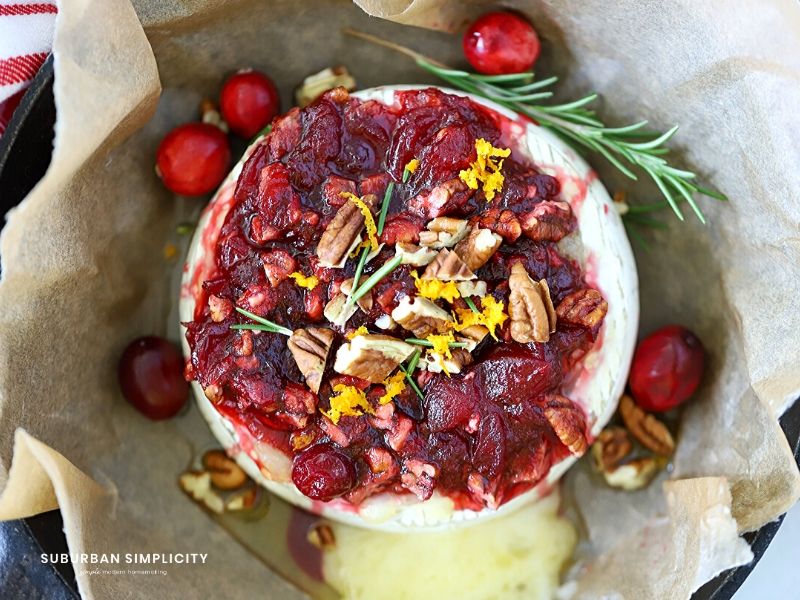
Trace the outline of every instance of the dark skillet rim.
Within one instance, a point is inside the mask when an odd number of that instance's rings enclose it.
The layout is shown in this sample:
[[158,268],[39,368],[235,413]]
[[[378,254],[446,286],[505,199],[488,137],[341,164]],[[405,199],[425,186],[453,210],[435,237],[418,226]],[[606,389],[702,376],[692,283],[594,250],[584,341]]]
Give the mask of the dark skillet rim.
[[[27,121],[40,103],[45,101],[52,102],[52,86],[54,78],[52,55],[45,63],[33,81],[12,118],[5,133],[0,139],[0,183],[11,177],[5,175],[4,169],[11,156],[27,143],[22,134],[26,128]],[[753,549],[754,559],[751,563],[724,572],[700,588],[693,596],[693,600],[730,600],[761,558],[780,527],[784,516],[744,536]],[[58,510],[24,520],[26,528],[43,552],[62,552],[66,546],[62,532],[63,526]],[[800,463],[800,402],[796,402],[779,420],[789,442],[796,460]],[[25,194],[6,196],[0,186],[0,208],[5,212],[20,201]],[[78,593],[70,564],[65,569],[58,569],[60,577],[73,592]],[[50,156],[52,145],[43,155]],[[39,177],[43,176],[46,165],[44,166]],[[44,148],[35,148],[41,154]]]

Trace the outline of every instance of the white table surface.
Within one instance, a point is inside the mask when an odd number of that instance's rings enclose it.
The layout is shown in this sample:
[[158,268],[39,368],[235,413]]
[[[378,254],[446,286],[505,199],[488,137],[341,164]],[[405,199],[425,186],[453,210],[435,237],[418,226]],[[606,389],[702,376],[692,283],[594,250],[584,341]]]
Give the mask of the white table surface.
[[735,595],[733,600],[758,600],[773,599],[778,600],[800,598],[800,568],[798,568],[798,547],[800,547],[800,503],[788,512],[782,525],[760,561]]

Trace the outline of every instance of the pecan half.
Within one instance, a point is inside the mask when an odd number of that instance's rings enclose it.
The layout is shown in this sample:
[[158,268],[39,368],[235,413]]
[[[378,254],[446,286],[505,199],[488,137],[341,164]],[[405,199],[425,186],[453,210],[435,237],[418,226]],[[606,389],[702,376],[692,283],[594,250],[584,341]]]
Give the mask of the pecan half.
[[551,394],[544,410],[544,415],[563,444],[576,456],[580,456],[586,452],[588,445],[585,434],[586,424],[583,412],[566,397],[556,394]]
[[478,227],[474,227],[469,231],[468,235],[455,246],[454,251],[464,262],[470,270],[475,271],[484,265],[491,257],[500,246],[503,240],[501,236],[487,229]]
[[311,391],[318,394],[326,362],[334,337],[334,332],[326,328],[309,327],[295,330],[290,337],[287,344],[289,349],[305,379],[306,384]]
[[[316,251],[320,264],[325,267],[342,267],[348,256],[360,239],[360,233],[364,225],[365,219],[360,209],[349,199],[345,204],[338,209],[336,214],[328,225],[320,238]],[[362,199],[366,205],[372,208],[377,201],[377,197],[373,195],[366,195]]]
[[[512,339],[520,343],[541,342],[549,341],[550,333],[555,330],[555,320],[547,284],[534,282],[529,276],[523,264],[517,261],[512,267],[509,282],[510,292],[508,309],[511,320],[510,331]],[[549,302],[550,306],[549,310],[545,304]]]
[[636,405],[632,398],[624,394],[620,401],[619,411],[626,426],[633,436],[645,447],[660,456],[667,457],[671,456],[675,448],[675,442],[667,427],[653,415],[646,412]]
[[557,317],[569,323],[580,325],[591,330],[596,334],[608,310],[608,304],[598,290],[586,288],[571,293],[564,298],[556,308]]
[[600,433],[592,446],[592,455],[598,470],[604,473],[612,471],[622,464],[625,458],[631,453],[633,446],[627,430],[621,427],[612,426],[605,429]]
[[204,467],[210,474],[210,479],[213,486],[221,490],[232,490],[240,488],[248,481],[248,477],[235,461],[229,457],[223,450],[208,450],[201,459]]
[[427,265],[436,258],[437,252],[430,248],[422,246],[418,246],[408,243],[400,242],[395,245],[396,254],[401,257],[401,264],[407,264],[415,266],[423,266]]
[[438,217],[427,223],[427,230],[419,233],[420,245],[438,249],[453,246],[464,238],[468,230],[468,221],[463,219],[458,219],[451,217]]
[[419,338],[425,338],[429,335],[446,333],[450,329],[452,322],[451,315],[431,301],[425,298],[404,296],[391,314],[392,319],[398,323],[405,329],[412,332]]
[[521,224],[524,234],[529,238],[535,241],[550,241],[557,242],[574,231],[577,227],[577,221],[568,202],[558,201],[545,201],[539,203],[529,212],[521,216]]
[[608,485],[628,491],[632,491],[640,489],[648,485],[661,468],[661,464],[660,460],[651,456],[631,460],[608,472],[603,472],[604,477]]
[[410,356],[415,350],[414,346],[393,337],[379,334],[369,334],[356,337],[348,343],[341,346],[337,351],[334,366],[335,372],[362,378],[374,383],[380,383],[393,372],[396,367]]
[[437,279],[443,281],[464,281],[471,280],[476,278],[475,274],[471,271],[456,253],[446,248],[442,248],[435,258],[427,267],[422,276],[422,279]]

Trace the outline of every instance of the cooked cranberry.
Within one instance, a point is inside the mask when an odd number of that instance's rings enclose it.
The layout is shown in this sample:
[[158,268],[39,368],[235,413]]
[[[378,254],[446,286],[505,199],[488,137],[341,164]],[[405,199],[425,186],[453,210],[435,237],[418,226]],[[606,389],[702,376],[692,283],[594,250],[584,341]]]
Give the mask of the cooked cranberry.
[[665,411],[675,407],[686,401],[695,391],[701,380],[704,368],[704,350],[701,342],[690,330],[677,325],[671,325],[655,331],[640,342],[635,352],[629,381],[632,393],[637,403],[646,410],[655,411]]
[[516,73],[530,70],[538,57],[540,50],[540,42],[535,30],[529,22],[519,15],[508,12],[493,12],[482,16],[468,29],[463,38],[463,50],[468,61],[477,71],[487,74],[503,74]]
[[127,346],[119,362],[118,371],[119,383],[124,396],[134,407],[147,417],[154,420],[167,419],[177,414],[186,403],[189,393],[189,387],[183,376],[184,362],[178,349],[171,343],[159,337],[149,336],[136,339]]
[[220,106],[222,115],[232,131],[241,137],[248,138],[252,137],[267,125],[280,111],[280,99],[276,88],[272,81],[264,74],[253,70],[245,70],[232,75],[224,84],[220,94]]
[[225,177],[229,168],[231,157],[228,138],[218,127],[204,123],[189,123],[177,127],[167,134],[157,149],[156,164],[157,172],[166,187],[174,193],[189,196],[203,195],[216,189]]
[[292,480],[299,490],[308,497],[316,500],[329,501],[346,493],[356,485],[356,471],[352,459],[338,450],[332,444],[324,443],[313,446],[295,457],[292,472]]

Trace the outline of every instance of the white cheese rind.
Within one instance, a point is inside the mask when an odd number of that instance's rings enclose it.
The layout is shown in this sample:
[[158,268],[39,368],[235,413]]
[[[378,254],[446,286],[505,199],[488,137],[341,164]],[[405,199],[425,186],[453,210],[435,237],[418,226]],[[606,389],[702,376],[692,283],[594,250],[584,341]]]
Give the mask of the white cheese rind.
[[[562,198],[570,203],[578,219],[581,256],[577,256],[589,284],[599,289],[608,301],[609,309],[599,339],[601,343],[586,355],[581,364],[573,385],[565,394],[583,406],[589,415],[592,437],[599,433],[613,414],[626,381],[637,335],[639,311],[638,282],[633,255],[622,223],[607,192],[586,163],[567,145],[546,129],[518,119],[514,113],[487,100],[457,91],[445,89],[449,93],[468,97],[515,121],[520,149],[540,168],[557,177],[562,183]],[[513,499],[496,510],[455,510],[451,500],[436,493],[425,503],[410,495],[399,496],[384,494],[369,498],[357,508],[340,499],[325,503],[314,502],[299,492],[290,479],[291,461],[284,454],[252,439],[244,428],[237,428],[218,413],[197,383],[193,381],[192,388],[200,410],[217,439],[234,457],[251,478],[288,502],[342,523],[385,531],[436,530],[506,514],[546,493],[576,459],[571,457],[553,465],[546,479],[532,490]],[[228,205],[243,164],[260,138],[248,150],[226,179],[202,216],[188,253],[179,310],[181,322],[193,320],[196,290],[190,288],[196,269],[208,269],[214,257],[204,255],[202,240],[205,229],[222,227],[226,211],[212,209]],[[393,104],[395,91],[419,89],[425,86],[384,86],[353,93],[356,98]],[[587,181],[585,195],[576,183]],[[183,339],[184,354],[189,355],[188,343]],[[266,468],[262,472],[255,459]]]

